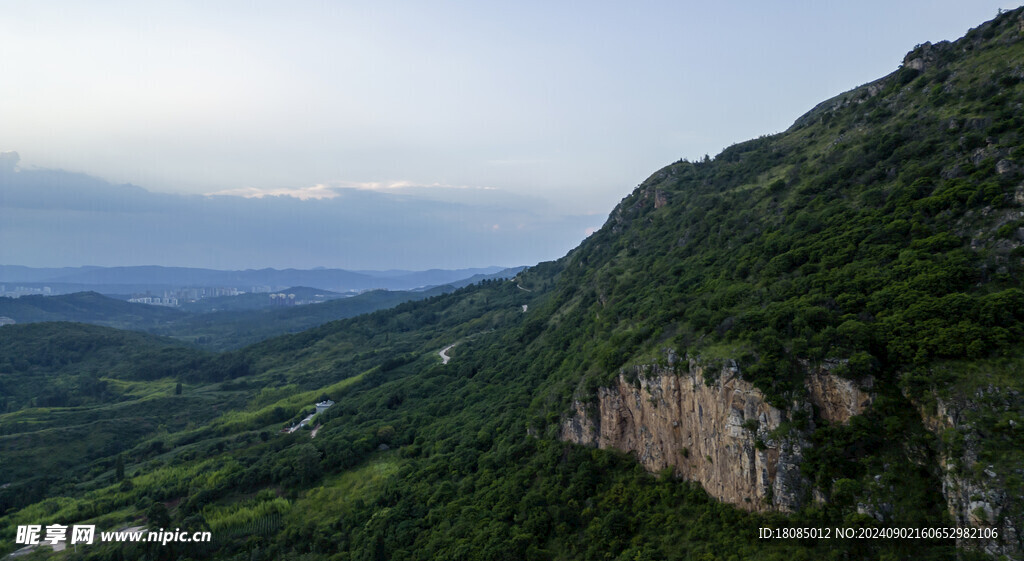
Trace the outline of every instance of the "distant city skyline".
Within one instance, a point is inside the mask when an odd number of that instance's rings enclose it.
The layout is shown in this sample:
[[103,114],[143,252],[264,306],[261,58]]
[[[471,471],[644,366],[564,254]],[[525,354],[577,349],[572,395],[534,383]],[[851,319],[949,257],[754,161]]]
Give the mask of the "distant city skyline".
[[0,263],[45,266],[154,264],[228,269],[272,267],[419,268],[530,264],[560,257],[601,224],[616,203],[655,170],[681,158],[697,159],[735,143],[781,131],[818,102],[894,71],[914,44],[955,39],[1014,3],[987,0],[833,3],[695,3],[664,2],[567,4],[540,2],[489,4],[462,2],[292,3],[246,2],[15,2],[6,3],[0,25],[0,99],[0,161]]

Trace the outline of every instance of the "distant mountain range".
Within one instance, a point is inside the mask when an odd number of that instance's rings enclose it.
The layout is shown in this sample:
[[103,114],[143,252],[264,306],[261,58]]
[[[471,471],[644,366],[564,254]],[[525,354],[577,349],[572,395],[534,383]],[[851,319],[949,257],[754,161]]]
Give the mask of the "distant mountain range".
[[[289,306],[258,305],[252,301],[257,297],[270,301],[269,294],[250,294],[201,300],[182,309],[128,302],[93,292],[83,292],[53,296],[31,295],[18,298],[0,297],[0,316],[14,320],[15,324],[27,324],[45,322],[77,322],[162,335],[211,350],[221,350],[237,348],[279,335],[298,332],[333,321],[392,307],[404,302],[424,299],[456,290],[454,285],[444,285],[425,290],[413,291],[372,290],[347,298],[328,292],[329,299],[325,302]],[[307,293],[312,289],[296,288],[300,294]],[[218,307],[203,305],[210,302]]]
[[471,277],[490,278],[498,274],[512,276],[523,268],[487,267],[449,270],[435,269],[423,271],[392,270],[384,271],[352,271],[341,269],[267,269],[234,271],[195,268],[154,266],[35,268],[13,265],[0,265],[0,283],[49,283],[55,292],[69,292],[92,290],[106,294],[122,294],[147,290],[159,290],[174,287],[234,287],[247,291],[255,287],[268,287],[271,291],[294,286],[304,286],[339,292],[371,290],[371,289],[406,290],[454,283]]
[[[77,322],[158,334],[213,350],[222,350],[236,348],[286,333],[294,333],[333,321],[392,307],[404,302],[424,299],[451,292],[480,281],[511,277],[518,268],[488,275],[480,274],[454,282],[418,290],[369,290],[353,296],[307,287],[289,287],[280,291],[305,305],[277,303],[268,293],[253,293],[207,298],[187,303],[177,308],[130,302],[89,291],[49,296],[28,295],[18,298],[0,297],[0,317],[9,318],[17,324],[45,322]],[[410,273],[404,272],[390,272],[399,277]]]
[[88,323],[110,327],[142,330],[166,324],[186,318],[189,314],[173,308],[133,303],[107,297],[95,292],[83,292],[74,294],[53,296],[31,295],[18,298],[0,297],[0,316],[11,318],[18,324],[27,323],[62,321]]

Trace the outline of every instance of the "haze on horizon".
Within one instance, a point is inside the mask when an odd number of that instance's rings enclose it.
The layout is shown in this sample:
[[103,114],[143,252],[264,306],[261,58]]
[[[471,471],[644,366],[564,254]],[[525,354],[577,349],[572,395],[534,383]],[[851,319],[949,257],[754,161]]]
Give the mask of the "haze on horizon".
[[324,266],[354,269],[416,269],[528,264],[559,257],[602,224],[615,203],[652,172],[675,160],[713,155],[730,144],[783,130],[811,106],[894,70],[917,42],[952,40],[1011,5],[1004,1],[937,1],[834,3],[690,3],[668,2],[561,4],[534,2],[485,5],[467,2],[290,3],[250,2],[15,2],[5,4],[0,22],[0,149],[18,152],[0,159],[0,263],[42,266],[157,264],[227,269]]

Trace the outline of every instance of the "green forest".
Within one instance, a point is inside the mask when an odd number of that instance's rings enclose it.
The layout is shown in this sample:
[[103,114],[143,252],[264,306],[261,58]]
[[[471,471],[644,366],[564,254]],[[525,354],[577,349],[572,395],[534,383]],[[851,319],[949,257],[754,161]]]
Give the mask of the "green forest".
[[[1017,9],[975,28],[957,42],[919,45],[892,74],[820,104],[784,132],[731,146],[713,158],[675,162],[656,172],[619,203],[602,228],[561,259],[532,266],[511,280],[487,280],[331,322],[227,351],[160,335],[78,323],[54,322],[0,327],[0,554],[13,553],[16,527],[27,524],[96,524],[101,531],[140,526],[212,531],[212,544],[100,544],[54,553],[42,547],[21,559],[474,560],[1020,559],[1024,556],[1024,115],[1024,9]],[[733,360],[740,374],[787,415],[784,428],[806,441],[800,472],[809,484],[799,510],[755,513],[715,499],[698,483],[678,477],[672,469],[650,474],[631,453],[578,446],[558,439],[558,428],[577,400],[591,401],[632,365],[666,365],[669,353],[714,367]],[[845,380],[873,379],[871,406],[845,424],[829,422],[806,404],[808,372],[829,360]],[[968,524],[1002,531],[993,543],[948,539],[759,539],[759,528],[945,528]],[[968,523],[951,513],[946,479],[970,488]],[[235,341],[279,328],[237,321]],[[336,402],[300,429],[287,432],[326,398]],[[931,422],[956,406],[954,427]]]

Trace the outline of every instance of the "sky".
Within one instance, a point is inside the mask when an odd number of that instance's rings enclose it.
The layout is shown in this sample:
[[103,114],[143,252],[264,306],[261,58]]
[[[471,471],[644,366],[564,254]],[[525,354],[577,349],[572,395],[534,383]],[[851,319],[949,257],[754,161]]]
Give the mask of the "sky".
[[695,159],[756,136],[780,132],[817,103],[896,70],[906,52],[924,41],[953,40],[1015,2],[978,0],[715,2],[538,2],[352,1],[84,2],[7,0],[0,9],[0,151],[18,152],[0,159],[0,263],[42,266],[150,264],[234,268],[329,266],[357,269],[456,267],[530,264],[559,257],[602,224],[614,205],[655,170],[681,158]]

